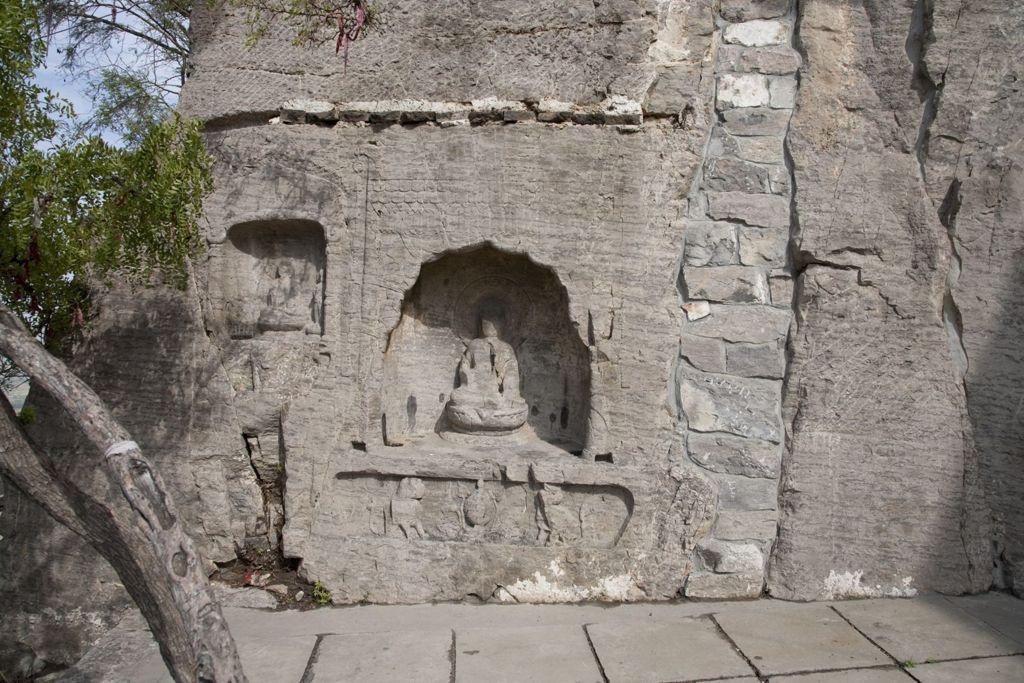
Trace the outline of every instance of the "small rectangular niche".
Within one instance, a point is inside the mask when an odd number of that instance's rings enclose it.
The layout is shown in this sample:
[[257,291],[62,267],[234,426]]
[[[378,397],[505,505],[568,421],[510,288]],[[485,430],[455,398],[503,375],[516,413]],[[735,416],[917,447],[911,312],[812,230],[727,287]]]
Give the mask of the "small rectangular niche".
[[211,277],[211,303],[220,310],[229,336],[235,339],[246,339],[268,334],[323,334],[325,279],[325,242],[323,227],[315,221],[293,219],[254,221],[234,225],[228,230],[226,242],[219,248],[223,250],[221,265]]

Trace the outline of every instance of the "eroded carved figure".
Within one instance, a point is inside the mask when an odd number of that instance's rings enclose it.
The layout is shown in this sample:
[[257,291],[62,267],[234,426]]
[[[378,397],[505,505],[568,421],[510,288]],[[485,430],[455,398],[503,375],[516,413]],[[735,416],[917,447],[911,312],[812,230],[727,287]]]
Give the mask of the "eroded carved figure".
[[305,272],[297,272],[294,263],[289,260],[280,260],[273,266],[272,277],[266,297],[266,305],[260,313],[257,323],[259,331],[305,331],[311,333],[318,332],[320,327],[319,315],[320,307],[316,290],[320,280],[320,274],[316,274],[315,279]]
[[406,477],[400,481],[395,495],[391,501],[391,517],[393,524],[399,528],[406,538],[412,538],[413,531],[418,539],[426,538],[426,534],[421,521],[421,500],[425,494],[425,485],[421,479],[413,477]]
[[538,528],[538,542],[544,545],[559,545],[577,543],[581,538],[581,525],[579,511],[575,506],[567,503],[563,489],[558,486],[543,483],[541,489],[537,494],[536,505],[536,521]]
[[494,518],[497,508],[497,503],[493,495],[486,491],[482,480],[477,480],[476,489],[464,500],[463,510],[466,522],[473,527],[482,527],[488,525]]
[[445,408],[445,414],[451,427],[459,432],[500,434],[515,431],[525,424],[528,412],[527,404],[520,394],[520,376],[517,356],[511,345],[501,339],[502,321],[499,314],[485,313],[480,317],[479,332],[481,336],[468,342],[458,368],[459,385],[454,389]]

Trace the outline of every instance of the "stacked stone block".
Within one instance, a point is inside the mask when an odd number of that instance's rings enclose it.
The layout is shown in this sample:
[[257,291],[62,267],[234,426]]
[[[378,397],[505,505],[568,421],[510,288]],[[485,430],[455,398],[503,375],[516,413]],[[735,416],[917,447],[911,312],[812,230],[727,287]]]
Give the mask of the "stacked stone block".
[[681,338],[677,383],[688,457],[702,468],[719,489],[719,511],[711,535],[696,547],[700,569],[689,576],[685,595],[700,598],[759,596],[763,588],[766,562],[776,536],[778,488],[785,436],[781,420],[782,385],[785,374],[785,347],[791,316],[792,282],[787,255],[790,236],[792,183],[784,152],[785,136],[795,102],[799,56],[792,46],[794,20],[788,0],[726,0],[720,5],[715,62],[717,124],[713,127],[702,175],[696,180],[685,230],[685,244],[680,282],[687,315]]

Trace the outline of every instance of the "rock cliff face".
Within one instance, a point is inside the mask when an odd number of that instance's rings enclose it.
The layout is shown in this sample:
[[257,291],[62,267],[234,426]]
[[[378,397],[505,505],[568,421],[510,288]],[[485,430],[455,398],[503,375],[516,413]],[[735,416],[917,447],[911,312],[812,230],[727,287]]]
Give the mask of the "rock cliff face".
[[1021,146],[1019,67],[1016,40],[1024,13],[1021,8],[979,7],[943,2],[849,3],[807,1],[800,4],[797,42],[804,58],[797,108],[787,140],[794,176],[793,265],[798,278],[785,400],[789,447],[780,497],[783,513],[771,570],[770,592],[783,597],[806,598],[907,594],[907,590],[974,591],[991,583],[994,547],[997,584],[1020,588],[1021,468],[1017,384],[1022,353],[1014,332],[1019,280],[1020,218]]
[[919,72],[924,81],[926,109],[922,116],[922,165],[927,193],[950,240],[951,266],[944,303],[947,325],[962,347],[953,349],[964,383],[974,436],[992,516],[995,584],[1024,595],[1024,423],[1021,419],[1022,396],[1021,293],[1024,282],[1024,204],[1024,126],[1020,114],[1024,105],[1021,33],[1024,28],[1024,6],[987,1],[966,7],[947,2],[920,9],[923,52]]
[[[816,0],[594,0],[547,3],[388,2],[388,29],[355,45],[347,71],[328,51],[298,51],[284,30],[247,50],[244,17],[200,3],[194,22],[197,46],[182,109],[205,122],[218,185],[206,204],[208,251],[188,292],[110,293],[75,366],[115,408],[171,484],[212,564],[255,552],[281,553],[343,601],[408,602],[466,598],[554,601],[776,596],[794,600],[965,591],[1024,586],[1021,352],[1016,333],[1021,241],[1020,9],[950,3]],[[75,656],[42,635],[58,621],[84,645],[125,600],[96,556],[8,489],[0,528],[7,632],[48,662]],[[96,454],[80,453],[54,407],[33,396],[41,417],[37,436],[69,467],[96,473]]]

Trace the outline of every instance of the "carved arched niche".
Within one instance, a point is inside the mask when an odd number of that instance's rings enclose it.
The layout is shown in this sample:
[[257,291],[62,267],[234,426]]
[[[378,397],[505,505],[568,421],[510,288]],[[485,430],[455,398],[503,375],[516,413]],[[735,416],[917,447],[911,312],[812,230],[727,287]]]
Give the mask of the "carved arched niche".
[[[465,251],[449,253],[422,266],[418,279],[403,299],[400,321],[390,335],[384,361],[383,410],[385,443],[396,445],[435,433],[444,435],[460,430],[451,424],[453,411],[445,409],[466,373],[459,363],[471,363],[466,351],[483,336],[481,320],[497,320],[502,350],[510,347],[519,370],[519,393],[526,404],[526,424],[514,432],[516,442],[539,439],[574,453],[584,448],[590,410],[590,375],[589,352],[570,319],[567,292],[553,271],[537,264],[524,255],[511,254],[487,245]],[[494,446],[494,438],[485,443]]]
[[323,227],[315,221],[297,219],[247,221],[230,227],[224,249],[219,294],[230,334],[235,338],[249,338],[267,334],[290,333],[323,334],[325,278],[325,240]]

